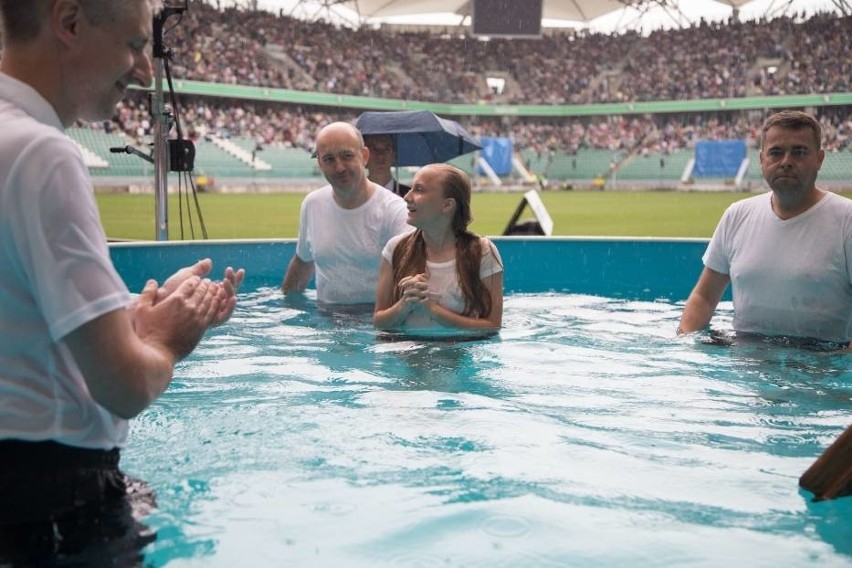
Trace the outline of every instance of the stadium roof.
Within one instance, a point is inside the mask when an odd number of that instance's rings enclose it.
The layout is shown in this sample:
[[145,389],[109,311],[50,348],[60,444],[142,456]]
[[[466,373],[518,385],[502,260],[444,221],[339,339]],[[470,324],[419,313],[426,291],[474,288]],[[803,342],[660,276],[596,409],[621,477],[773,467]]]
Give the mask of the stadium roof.
[[[543,19],[568,21],[585,24],[603,16],[631,7],[637,12],[636,20],[641,20],[644,15],[654,8],[667,14],[670,19],[678,25],[689,25],[690,19],[681,11],[677,0],[542,0]],[[438,12],[455,14],[462,18],[470,16],[472,0],[323,0],[326,5],[334,4],[343,5],[357,12],[363,21],[378,18],[413,15]],[[754,0],[712,0],[736,10]]]
[[[441,12],[466,16],[470,14],[471,0],[341,0],[341,4],[348,5],[365,18],[373,18]],[[543,0],[543,17],[548,19],[567,20],[581,22],[586,22],[601,16],[618,10],[634,2],[626,0]]]
[[[638,10],[641,14],[653,8],[659,8],[680,15],[679,0],[543,0],[543,18],[587,23],[597,18],[629,7]],[[326,5],[340,4],[349,7],[366,19],[440,12],[466,16],[470,15],[471,0],[324,0]],[[715,2],[737,10],[755,0],[712,0]],[[792,4],[792,0],[773,0],[769,9],[782,12]],[[832,0],[833,4],[844,14],[852,13],[850,0]]]
[[[669,24],[688,25],[692,23],[698,5],[706,6],[705,10],[712,6],[739,12],[741,8],[752,9],[758,6],[758,16],[773,17],[806,7],[812,8],[818,5],[845,15],[852,15],[852,0],[703,0],[699,2],[695,0],[543,0],[543,19],[553,21],[572,22],[586,25],[615,14],[629,12],[635,23],[642,20],[652,13],[664,14]],[[471,0],[224,0],[228,2],[255,9],[261,6],[282,10],[291,15],[301,13],[302,17],[317,18],[328,16],[342,17],[344,21],[354,17],[361,23],[378,22],[399,17],[442,14],[456,15],[460,24],[470,13]],[[338,9],[351,15],[345,17]],[[691,19],[686,13],[694,14]]]

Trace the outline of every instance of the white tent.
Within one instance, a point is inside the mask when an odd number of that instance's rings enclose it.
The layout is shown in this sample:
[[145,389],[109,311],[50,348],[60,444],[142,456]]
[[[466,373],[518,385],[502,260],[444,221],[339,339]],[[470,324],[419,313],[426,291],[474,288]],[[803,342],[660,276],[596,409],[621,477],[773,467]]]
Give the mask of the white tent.
[[[652,8],[662,8],[673,13],[680,13],[679,0],[543,0],[543,18],[587,23],[601,16],[629,7],[644,12]],[[454,13],[461,16],[469,16],[471,0],[322,0],[328,6],[337,4],[349,7],[365,19],[428,13]],[[768,12],[783,12],[793,4],[793,0],[773,0],[767,9]],[[718,3],[737,10],[755,0],[713,0]],[[848,0],[831,0],[835,7],[842,13],[848,15],[852,14],[852,3]]]
[[[463,24],[470,13],[471,0],[226,0],[224,1],[256,9],[261,6],[308,18],[334,15],[352,23],[363,23],[401,16],[415,16],[423,14],[456,14],[459,24]],[[670,21],[680,25],[688,25],[692,22],[685,12],[695,12],[692,6],[700,3],[695,0],[543,0],[543,19],[569,21],[581,24],[588,24],[599,18],[622,12],[628,7],[634,23],[652,11],[665,13]],[[844,15],[852,15],[852,0],[739,0],[701,0],[700,4],[729,7],[734,14],[747,5],[760,6],[758,14],[773,17],[808,6],[820,5]]]
[[[348,6],[367,19],[394,16],[411,15],[423,13],[454,13],[460,16],[466,16],[470,14],[470,0],[343,0],[338,3]],[[630,4],[636,3],[629,0],[543,0],[543,17],[549,19],[565,20],[581,22],[586,22],[601,16],[621,9]]]

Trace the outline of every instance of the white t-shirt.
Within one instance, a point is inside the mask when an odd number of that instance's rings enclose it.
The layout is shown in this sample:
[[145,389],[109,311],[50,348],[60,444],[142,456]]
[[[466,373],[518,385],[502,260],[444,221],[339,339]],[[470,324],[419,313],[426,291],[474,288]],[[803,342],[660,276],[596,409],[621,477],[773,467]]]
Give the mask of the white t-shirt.
[[360,208],[344,209],[334,201],[332,187],[328,185],[309,193],[301,205],[299,236],[296,253],[301,260],[315,263],[315,278],[318,301],[323,303],[340,304],[374,303],[382,250],[386,242],[393,236],[410,231],[412,227],[407,224],[407,209],[403,199],[375,184],[373,194]]
[[737,331],[775,335],[783,335],[845,342],[852,339],[852,201],[831,192],[805,212],[788,220],[782,220],[771,210],[771,191],[732,204],[724,214],[703,257],[704,264],[711,269],[731,276],[734,310],[734,327]]
[[[456,262],[455,258],[449,261],[438,263],[427,261],[426,266],[429,293],[431,300],[455,313],[462,313],[465,307],[464,298],[458,280],[456,269]],[[503,271],[502,260],[496,247],[488,238],[482,237],[480,241],[482,248],[482,255],[480,265],[480,280]],[[416,310],[408,315],[403,326],[405,330],[419,330],[439,328],[444,326],[433,319],[426,312]],[[407,235],[399,235],[389,240],[382,253],[382,257],[392,266],[394,252],[399,243]]]
[[84,448],[109,449],[125,444],[128,422],[109,413],[91,398],[81,372],[62,338],[70,332],[100,315],[126,307],[133,301],[125,285],[112,266],[86,166],[75,144],[65,135],[60,120],[51,106],[32,88],[0,72],[0,264],[0,439],[47,440]]

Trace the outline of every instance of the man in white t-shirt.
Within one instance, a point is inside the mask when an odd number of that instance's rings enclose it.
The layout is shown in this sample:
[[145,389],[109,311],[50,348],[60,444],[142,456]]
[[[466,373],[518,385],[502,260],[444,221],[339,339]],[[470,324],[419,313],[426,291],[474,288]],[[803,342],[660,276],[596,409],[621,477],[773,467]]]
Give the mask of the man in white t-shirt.
[[731,204],[719,223],[703,258],[705,267],[685,306],[678,330],[679,335],[707,327],[729,281],[733,288],[734,328],[738,333],[815,339],[833,343],[838,347],[849,347],[852,340],[852,200],[816,187],[816,179],[824,158],[819,124],[811,115],[798,111],[782,111],[770,116],[763,125],[760,144],[761,170],[772,191]]
[[[107,120],[129,84],[149,85],[153,69],[146,47],[151,35],[154,3],[147,0],[31,0],[0,2],[4,54],[0,63],[0,244],[0,565],[86,564],[106,558],[92,547],[118,552],[109,542],[141,542],[128,513],[145,489],[141,482],[132,485],[119,468],[120,450],[127,441],[128,420],[143,411],[169,386],[176,363],[190,353],[208,328],[227,319],[236,304],[235,291],[244,273],[228,270],[222,284],[202,278],[212,269],[208,259],[179,271],[160,287],[151,279],[135,300],[112,265],[87,169],[79,150],[63,131],[78,120]],[[88,561],[74,557],[78,553],[89,554]]]
[[323,127],[317,135],[317,162],[329,184],[308,194],[301,205],[299,235],[296,252],[289,263],[282,284],[284,294],[302,293],[315,274],[318,303],[329,305],[374,304],[382,248],[390,238],[412,229],[407,223],[407,211],[405,203],[401,198],[369,180],[365,170],[369,152],[358,129],[349,123],[337,122]]

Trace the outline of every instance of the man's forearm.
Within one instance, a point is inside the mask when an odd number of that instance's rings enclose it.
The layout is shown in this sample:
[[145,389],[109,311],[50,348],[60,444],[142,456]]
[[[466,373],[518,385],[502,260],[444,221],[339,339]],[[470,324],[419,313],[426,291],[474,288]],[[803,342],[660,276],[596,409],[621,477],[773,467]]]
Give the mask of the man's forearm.
[[303,261],[294,255],[289,264],[280,288],[284,294],[299,293],[303,293],[310,281],[313,271],[313,263]]
[[705,328],[710,322],[715,310],[715,305],[710,303],[700,296],[693,294],[688,299],[679,323],[677,330],[677,335],[697,331]]

